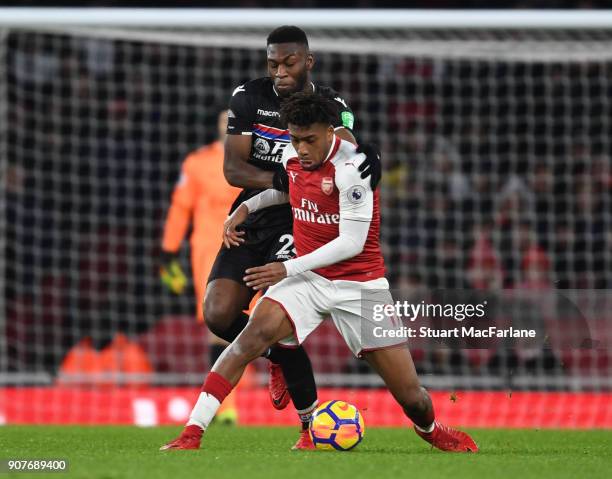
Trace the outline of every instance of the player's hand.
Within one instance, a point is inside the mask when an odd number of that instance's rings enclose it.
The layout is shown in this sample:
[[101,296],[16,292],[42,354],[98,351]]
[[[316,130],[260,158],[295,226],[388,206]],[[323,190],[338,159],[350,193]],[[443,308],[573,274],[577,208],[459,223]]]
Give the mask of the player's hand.
[[365,154],[366,156],[365,160],[358,166],[358,169],[361,173],[361,178],[364,179],[370,176],[370,184],[373,192],[376,189],[381,178],[382,174],[382,168],[380,152],[379,148],[373,143],[363,143],[357,146],[357,152]]
[[225,247],[229,249],[233,246],[239,246],[245,241],[243,237],[245,232],[236,230],[237,226],[243,223],[248,218],[248,208],[242,203],[226,220],[224,223],[222,237]]
[[246,276],[243,278],[247,286],[257,290],[265,289],[266,288],[277,283],[287,277],[287,272],[283,262],[272,262],[274,263],[269,263],[263,266],[250,268],[246,270]]
[[181,267],[177,253],[173,253],[164,251],[162,253],[162,263],[159,270],[159,275],[162,282],[171,292],[178,295],[182,294],[187,284],[187,278]]
[[279,168],[274,172],[273,181],[272,179],[274,189],[282,192],[289,193],[289,178],[286,170],[283,166],[283,168]]

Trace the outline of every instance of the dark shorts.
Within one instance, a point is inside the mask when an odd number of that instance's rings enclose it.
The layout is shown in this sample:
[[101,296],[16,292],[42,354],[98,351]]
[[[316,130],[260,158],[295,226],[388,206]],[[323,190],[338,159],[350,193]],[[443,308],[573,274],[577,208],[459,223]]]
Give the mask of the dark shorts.
[[209,275],[208,282],[218,279],[231,279],[242,284],[246,269],[267,264],[271,262],[284,261],[295,257],[296,253],[294,248],[293,237],[291,229],[283,228],[272,234],[268,231],[259,235],[251,233],[247,235],[247,243],[240,246],[227,249],[223,244],[218,253]]

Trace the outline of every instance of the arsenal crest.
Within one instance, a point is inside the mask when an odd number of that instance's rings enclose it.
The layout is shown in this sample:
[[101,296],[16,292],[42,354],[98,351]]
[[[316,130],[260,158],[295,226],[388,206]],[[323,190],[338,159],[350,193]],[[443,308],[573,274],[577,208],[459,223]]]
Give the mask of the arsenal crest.
[[330,177],[324,177],[321,182],[321,188],[324,194],[329,195],[333,193],[334,186],[333,179]]

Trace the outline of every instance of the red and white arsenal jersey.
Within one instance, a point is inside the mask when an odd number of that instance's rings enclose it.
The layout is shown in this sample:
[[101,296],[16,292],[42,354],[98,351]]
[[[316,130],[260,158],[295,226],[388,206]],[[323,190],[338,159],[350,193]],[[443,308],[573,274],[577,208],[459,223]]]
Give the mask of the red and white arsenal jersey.
[[330,242],[339,236],[340,217],[352,220],[370,222],[369,230],[363,251],[358,255],[344,261],[313,271],[329,280],[367,281],[383,277],[385,273],[384,260],[381,252],[379,239],[380,221],[379,198],[378,191],[372,192],[369,182],[369,178],[361,179],[357,167],[363,159],[363,155],[357,154],[354,145],[335,136],[328,156],[318,169],[311,171],[302,169],[294,149],[289,145],[283,158],[289,178],[289,197],[293,215],[293,230],[294,242],[298,257],[308,254]]

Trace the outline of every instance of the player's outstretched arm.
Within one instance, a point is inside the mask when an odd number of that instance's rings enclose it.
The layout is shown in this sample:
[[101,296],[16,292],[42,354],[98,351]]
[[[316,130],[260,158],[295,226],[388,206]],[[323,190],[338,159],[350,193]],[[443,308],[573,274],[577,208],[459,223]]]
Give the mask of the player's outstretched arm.
[[248,216],[248,209],[244,203],[237,207],[233,213],[229,216],[224,223],[222,237],[223,242],[226,248],[230,248],[233,246],[240,246],[241,243],[244,243],[244,231],[238,231],[236,228],[246,220]]
[[159,275],[161,281],[170,291],[176,294],[182,294],[185,290],[187,283],[187,278],[181,266],[178,256],[179,249],[191,222],[192,213],[197,194],[194,177],[191,173],[191,154],[184,162],[181,168],[181,176],[174,189],[172,195],[171,202],[163,229],[162,246],[162,252],[160,260]]
[[289,199],[287,194],[271,189],[264,191],[244,202],[225,220],[222,237],[224,245],[228,248],[232,246],[238,246],[244,242],[243,231],[238,231],[236,228],[246,220],[249,214],[261,209],[276,205],[287,203]]

